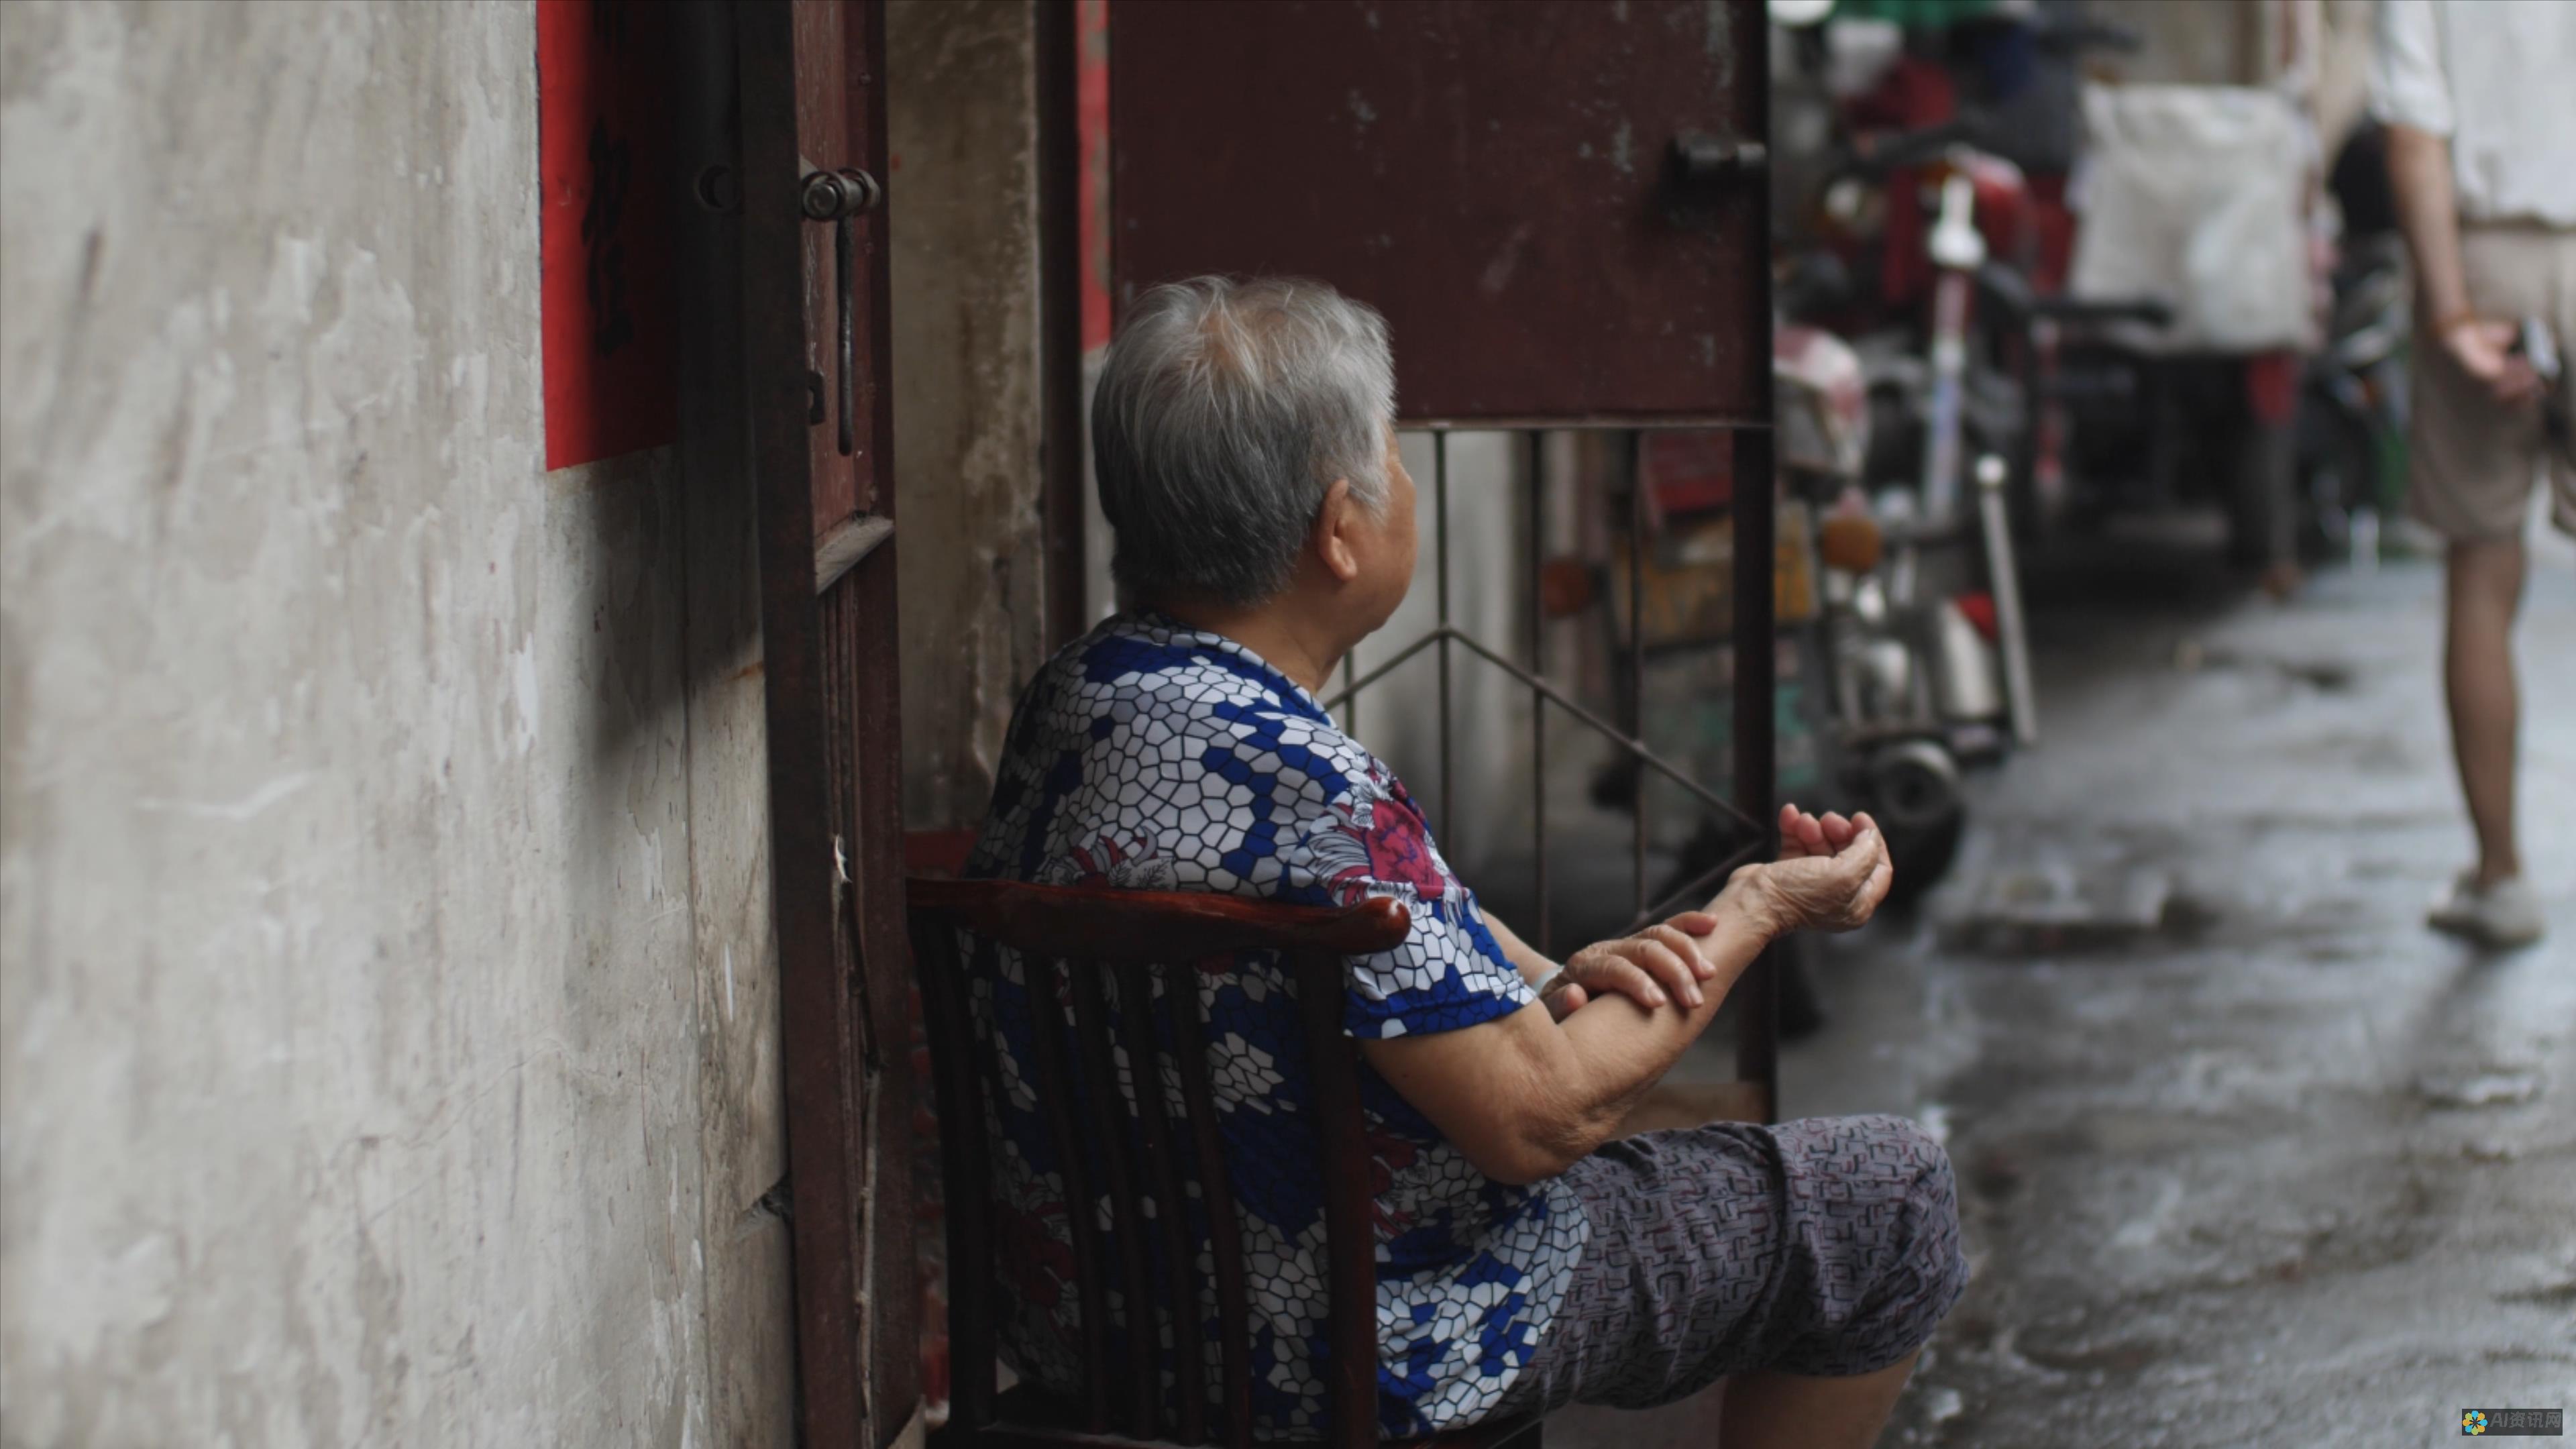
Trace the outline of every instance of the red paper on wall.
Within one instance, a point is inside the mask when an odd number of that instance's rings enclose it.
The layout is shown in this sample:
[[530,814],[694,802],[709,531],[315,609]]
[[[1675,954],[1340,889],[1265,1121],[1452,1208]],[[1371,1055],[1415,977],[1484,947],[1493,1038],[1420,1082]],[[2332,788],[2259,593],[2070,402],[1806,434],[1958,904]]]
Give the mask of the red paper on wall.
[[553,470],[670,443],[677,434],[676,321],[669,134],[666,121],[670,31],[666,8],[639,0],[541,0],[536,7],[540,129],[542,330],[546,468]]

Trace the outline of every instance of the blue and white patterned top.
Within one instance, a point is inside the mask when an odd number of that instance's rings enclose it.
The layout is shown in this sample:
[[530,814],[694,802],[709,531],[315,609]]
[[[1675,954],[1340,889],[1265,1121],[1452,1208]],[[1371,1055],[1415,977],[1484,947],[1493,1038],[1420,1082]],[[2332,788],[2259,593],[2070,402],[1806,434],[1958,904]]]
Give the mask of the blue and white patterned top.
[[[1487,929],[1472,894],[1451,876],[1406,790],[1376,758],[1341,732],[1311,695],[1237,643],[1151,615],[1115,617],[1053,658],[1022,698],[1010,729],[988,820],[967,870],[974,877],[1228,893],[1319,905],[1392,895],[1411,909],[1412,933],[1396,950],[1348,960],[1345,1026],[1361,1039],[1461,1029],[1509,1014],[1535,999]],[[1578,1200],[1561,1179],[1521,1188],[1487,1178],[1376,1075],[1363,1069],[1363,1101],[1376,1178],[1380,1426],[1391,1436],[1455,1427],[1487,1415],[1530,1357],[1589,1234]],[[1214,1092],[1242,1225],[1253,1316],[1251,1373],[1256,1434],[1312,1437],[1326,1425],[1326,1396],[1316,1365],[1326,1339],[1321,1186],[1295,1165],[1313,1161],[1305,1054],[1287,978],[1274,957],[1257,956],[1199,975],[1204,1018],[1224,1049],[1212,1057]],[[1077,1388],[1079,1336],[1071,1235],[1053,1151],[1033,1094],[1029,1002],[1019,961],[1003,949],[970,992],[980,1029],[1000,1032],[1003,1080],[993,1105],[1002,1344],[1015,1369],[1061,1390]],[[1210,1289],[1186,1341],[1205,1343],[1216,1311]],[[1172,1121],[1182,1120],[1178,1083],[1165,1076]],[[1202,1252],[1197,1281],[1214,1278]]]

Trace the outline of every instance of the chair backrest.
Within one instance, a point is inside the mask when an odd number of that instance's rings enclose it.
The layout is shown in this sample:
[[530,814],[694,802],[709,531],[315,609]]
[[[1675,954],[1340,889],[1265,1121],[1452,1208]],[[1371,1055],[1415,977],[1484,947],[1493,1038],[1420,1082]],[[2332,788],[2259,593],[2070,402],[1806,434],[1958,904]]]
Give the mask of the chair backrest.
[[[1376,1444],[1376,1274],[1370,1162],[1360,1103],[1357,1046],[1343,1031],[1344,957],[1392,949],[1411,929],[1406,907],[1382,897],[1341,908],[1298,907],[1225,896],[914,878],[908,885],[912,940],[936,1082],[949,1245],[952,1426],[973,1435],[994,1422],[995,1306],[992,1169],[985,1094],[1000,1078],[996,1050],[969,1018],[970,961],[958,950],[961,927],[981,954],[997,943],[1020,953],[1033,1004],[1062,989],[1073,1011],[1034,1011],[1032,1091],[1062,1172],[1073,1251],[1084,1401],[1075,1407],[1087,1433],[1250,1448],[1250,1307],[1242,1238],[1220,1138],[1198,985],[1199,963],[1256,950],[1278,951],[1293,983],[1311,1073],[1319,1160],[1310,1166],[1323,1192],[1329,1351],[1323,1364],[1334,1449]],[[1216,1343],[1201,1344],[1199,1256],[1182,1203],[1191,1184],[1200,1191],[1217,1314]],[[1119,1362],[1111,1362],[1107,1273],[1114,1273],[1128,1318]],[[1104,1264],[1099,1223],[1085,1205],[1108,1199],[1118,1261]],[[1112,1035],[1132,1066],[1135,1135],[1115,1068]],[[1184,1111],[1175,1123],[1160,1085],[1165,1061],[1179,1082]],[[1212,1404],[1202,1391],[1213,1346],[1222,1391]],[[1173,1314],[1168,1352],[1155,1324],[1156,1303]],[[1163,1414],[1162,1375],[1178,1383],[1174,1415]],[[1113,980],[1120,1008],[1111,1026],[1103,980]],[[1161,1292],[1147,1247],[1149,1236],[1161,1243]]]

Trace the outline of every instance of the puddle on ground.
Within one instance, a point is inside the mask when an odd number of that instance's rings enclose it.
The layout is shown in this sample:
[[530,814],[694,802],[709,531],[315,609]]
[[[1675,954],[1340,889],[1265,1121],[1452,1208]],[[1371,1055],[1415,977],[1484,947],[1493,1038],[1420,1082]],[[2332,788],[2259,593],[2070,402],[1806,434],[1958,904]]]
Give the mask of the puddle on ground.
[[1954,952],[2025,956],[2110,950],[2154,939],[2179,939],[2207,929],[2214,916],[2205,904],[2182,896],[2170,871],[2124,864],[2087,870],[2052,860],[2031,865],[1999,866],[1965,884],[1936,922],[1938,944]]
[[2325,693],[2349,692],[2357,682],[2358,672],[2349,662],[2330,660],[2299,660],[2246,653],[2224,647],[2207,647],[2187,638],[2175,647],[2174,668],[2186,673],[2209,669],[2271,673],[2283,679]]
[[2576,1305],[2576,1278],[2552,1283],[2546,1283],[2527,1289],[2504,1292],[2497,1295],[2498,1301],[2512,1303],[2529,1303],[2547,1306]]
[[2094,1346],[2030,1347],[2022,1350],[2027,1359],[2044,1367],[2070,1373],[2135,1373],[2168,1356],[2170,1350],[2166,1345],[2138,1342],[2128,1342]]
[[2416,1092],[2426,1103],[2437,1108],[2468,1109],[2521,1105],[2538,1097],[2544,1082],[2537,1071],[2510,1070],[2428,1074],[2417,1083]]

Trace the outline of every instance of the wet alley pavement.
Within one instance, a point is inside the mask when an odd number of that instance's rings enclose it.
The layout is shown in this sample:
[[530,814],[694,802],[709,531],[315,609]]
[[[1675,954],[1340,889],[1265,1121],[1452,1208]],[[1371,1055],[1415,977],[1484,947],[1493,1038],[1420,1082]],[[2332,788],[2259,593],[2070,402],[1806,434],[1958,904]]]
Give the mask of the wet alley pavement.
[[[2423,562],[2321,576],[2288,608],[2231,589],[2191,552],[2107,545],[2039,571],[2034,583],[2045,745],[1976,780],[1972,842],[1956,876],[1919,911],[1833,944],[1819,976],[1831,1023],[1784,1055],[1783,1108],[1793,1116],[1889,1109],[1945,1131],[1959,1175],[1975,1280],[1928,1353],[1884,1443],[1988,1446],[2409,1445],[2456,1437],[2465,1406],[2576,1406],[2576,822],[2576,573],[2563,546],[2536,561],[2523,631],[2525,853],[2550,908],[2553,937],[2518,954],[2488,957],[2422,927],[2425,901],[2467,856],[2437,692],[2438,571]],[[2110,908],[2094,932],[1998,921],[2010,902],[2069,888]]]

